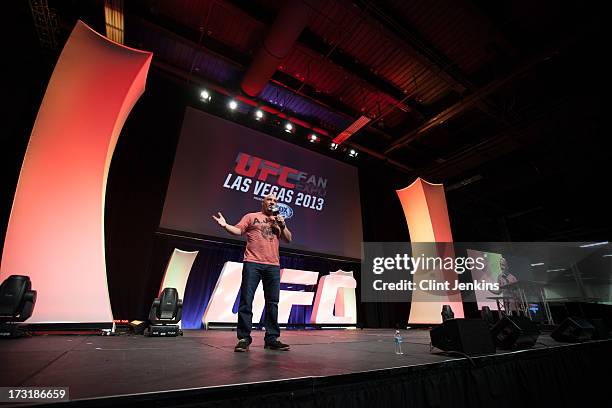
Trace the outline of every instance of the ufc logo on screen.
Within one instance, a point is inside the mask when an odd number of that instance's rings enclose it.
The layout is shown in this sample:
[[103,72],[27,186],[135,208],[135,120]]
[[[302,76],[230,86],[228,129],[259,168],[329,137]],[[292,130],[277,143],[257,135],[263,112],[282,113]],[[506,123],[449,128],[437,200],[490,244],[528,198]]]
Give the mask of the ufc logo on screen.
[[[317,291],[313,292],[281,290],[279,299],[278,312],[278,320],[280,324],[288,323],[290,312],[293,305],[312,305],[313,309],[309,324],[336,324],[341,325],[356,324],[356,281],[353,276],[352,272],[339,271],[333,272],[318,279],[319,273],[317,272],[292,269],[281,269],[281,283],[303,285],[316,285],[318,280]],[[242,272],[242,263],[236,262],[226,262],[222,270],[204,314],[202,321],[206,326],[210,323],[237,323],[237,314],[231,312],[240,288]],[[262,283],[260,282],[255,293],[253,303],[253,321],[257,323],[261,319],[265,303]]]

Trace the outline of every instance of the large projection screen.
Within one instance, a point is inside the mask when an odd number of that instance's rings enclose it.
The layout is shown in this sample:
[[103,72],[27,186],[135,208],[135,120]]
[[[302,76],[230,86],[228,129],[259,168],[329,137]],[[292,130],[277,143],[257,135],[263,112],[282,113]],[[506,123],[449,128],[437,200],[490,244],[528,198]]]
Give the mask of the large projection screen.
[[361,259],[362,228],[360,199],[357,168],[350,165],[246,127],[192,108],[187,107],[160,223],[160,228],[211,237],[232,238],[211,219],[220,210],[230,224],[236,224],[244,214],[261,210],[261,197],[276,192],[281,210],[293,235],[291,244],[281,243],[282,248],[353,259]]

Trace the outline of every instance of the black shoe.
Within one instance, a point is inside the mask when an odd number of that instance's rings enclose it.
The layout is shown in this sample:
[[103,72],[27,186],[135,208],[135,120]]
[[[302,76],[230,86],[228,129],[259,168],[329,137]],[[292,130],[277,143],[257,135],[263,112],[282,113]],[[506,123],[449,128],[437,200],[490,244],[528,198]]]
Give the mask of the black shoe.
[[251,343],[247,340],[249,339],[240,339],[236,345],[234,351],[237,352],[247,352],[249,348],[250,344]]
[[290,348],[290,346],[281,342],[277,340],[273,340],[275,341],[266,342],[264,348],[267,349],[275,350],[288,351]]

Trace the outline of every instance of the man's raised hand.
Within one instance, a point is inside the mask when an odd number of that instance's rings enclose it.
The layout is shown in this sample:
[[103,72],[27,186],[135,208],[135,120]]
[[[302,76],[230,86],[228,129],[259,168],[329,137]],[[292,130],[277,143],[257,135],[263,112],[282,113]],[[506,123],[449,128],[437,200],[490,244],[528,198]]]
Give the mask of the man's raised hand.
[[225,228],[227,225],[227,223],[225,219],[221,213],[219,211],[217,217],[214,215],[212,216],[215,221],[222,227]]

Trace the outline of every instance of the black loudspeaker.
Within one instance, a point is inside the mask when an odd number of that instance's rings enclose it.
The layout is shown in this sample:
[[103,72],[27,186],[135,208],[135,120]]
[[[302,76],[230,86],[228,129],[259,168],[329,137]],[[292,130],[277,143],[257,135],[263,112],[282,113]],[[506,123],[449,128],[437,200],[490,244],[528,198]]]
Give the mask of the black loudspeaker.
[[593,325],[595,329],[593,337],[593,339],[600,340],[606,339],[610,338],[610,332],[604,320],[605,319],[595,318],[593,319],[589,319],[589,322]]
[[495,347],[492,341],[486,322],[480,319],[449,319],[444,322],[430,331],[430,335],[432,346],[444,351],[451,351],[460,352],[472,356],[491,354],[495,354]]
[[491,328],[495,323],[495,319],[491,310],[489,306],[483,306],[481,312],[481,316],[482,320],[486,322],[489,328]]
[[526,349],[534,346],[540,334],[540,330],[536,324],[526,317],[518,316],[505,317],[497,323],[491,329],[491,335],[496,346],[502,349]]
[[590,340],[593,338],[595,331],[595,327],[590,322],[583,318],[575,317],[569,317],[562,322],[551,334],[551,337],[557,341],[562,342],[580,342]]

